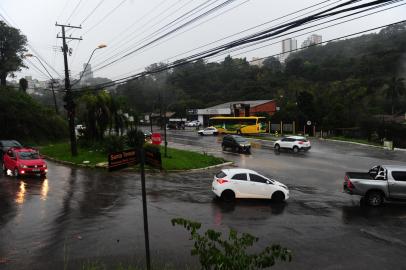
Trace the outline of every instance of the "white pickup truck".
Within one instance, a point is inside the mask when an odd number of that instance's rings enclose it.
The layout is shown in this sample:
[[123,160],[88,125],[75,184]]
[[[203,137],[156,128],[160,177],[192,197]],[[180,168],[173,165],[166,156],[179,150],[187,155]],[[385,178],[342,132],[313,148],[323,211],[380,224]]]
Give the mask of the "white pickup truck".
[[346,172],[344,180],[344,191],[349,194],[363,196],[368,204],[374,206],[379,206],[386,200],[406,200],[406,166],[388,165],[380,165],[372,168],[367,172]]

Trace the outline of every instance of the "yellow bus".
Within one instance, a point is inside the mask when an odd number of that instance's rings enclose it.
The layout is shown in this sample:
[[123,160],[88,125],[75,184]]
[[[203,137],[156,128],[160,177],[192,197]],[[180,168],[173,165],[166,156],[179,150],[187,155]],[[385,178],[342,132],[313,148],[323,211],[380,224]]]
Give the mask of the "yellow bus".
[[238,134],[256,134],[266,132],[267,125],[264,117],[249,116],[251,117],[211,117],[209,120],[209,125],[217,128],[219,133]]

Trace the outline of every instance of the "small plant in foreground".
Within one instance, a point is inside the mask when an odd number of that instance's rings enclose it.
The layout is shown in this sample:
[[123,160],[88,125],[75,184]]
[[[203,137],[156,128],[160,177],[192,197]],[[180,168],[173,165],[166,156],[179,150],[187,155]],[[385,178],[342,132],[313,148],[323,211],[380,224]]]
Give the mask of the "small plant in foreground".
[[201,223],[191,221],[181,218],[177,218],[171,220],[173,226],[178,225],[182,226],[191,232],[191,240],[195,240],[191,253],[194,256],[199,256],[199,261],[203,269],[207,270],[211,269],[220,270],[243,270],[267,268],[273,266],[277,260],[284,261],[292,261],[292,256],[291,251],[278,245],[267,246],[264,250],[256,254],[247,254],[247,248],[251,247],[260,239],[247,233],[238,234],[236,230],[230,228],[228,239],[222,239],[222,233],[209,229],[202,235],[198,231],[201,227]]

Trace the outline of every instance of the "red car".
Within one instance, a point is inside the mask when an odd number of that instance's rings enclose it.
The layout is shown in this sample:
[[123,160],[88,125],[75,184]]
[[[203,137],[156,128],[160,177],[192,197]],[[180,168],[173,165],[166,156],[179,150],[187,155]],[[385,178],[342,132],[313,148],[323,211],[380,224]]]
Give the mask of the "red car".
[[45,177],[47,170],[47,165],[45,161],[41,158],[37,150],[29,148],[11,148],[3,155],[3,170],[6,175],[7,170],[11,170],[16,177],[23,176],[38,176]]

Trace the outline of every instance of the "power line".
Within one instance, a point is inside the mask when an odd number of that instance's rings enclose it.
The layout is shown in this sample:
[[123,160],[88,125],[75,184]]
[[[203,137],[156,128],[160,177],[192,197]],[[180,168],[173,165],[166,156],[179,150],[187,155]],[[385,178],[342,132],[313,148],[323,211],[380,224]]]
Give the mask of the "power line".
[[[49,64],[38,52],[30,43],[27,43],[27,46],[34,52],[37,57],[41,60],[54,72],[60,77],[58,78],[62,78],[62,77],[59,73],[59,72],[54,69],[54,67]],[[0,15],[4,20],[5,23],[9,26],[14,28],[12,24],[5,18],[5,16],[0,13]],[[15,22],[14,21],[14,25],[22,32],[19,28]],[[12,20],[10,16],[8,16],[10,20]],[[3,9],[4,14],[6,14],[4,11]]]
[[94,13],[101,5],[105,0],[100,0],[100,1],[92,11],[85,17],[80,24],[81,26],[88,18],[89,20],[89,16],[90,18]]
[[116,11],[126,0],[123,0],[109,12],[101,19],[95,24],[86,31],[83,35],[87,34],[88,33],[96,27],[101,23],[108,17]]
[[96,71],[106,67],[115,63],[148,46],[171,34],[179,30],[196,21],[204,17],[221,8],[237,0],[228,0],[224,2],[198,16],[179,26],[162,35],[143,45],[139,47],[112,61],[94,70]]
[[69,16],[66,21],[66,25],[67,23],[68,25],[69,21],[80,5],[82,1],[83,0],[79,0],[77,4]]
[[[139,30],[146,27],[149,23],[157,19],[163,14],[164,14],[169,11],[173,8],[176,8],[176,5],[182,1],[177,1],[177,3],[162,11],[157,15],[149,20],[139,27],[137,28],[128,35],[123,35],[124,33],[133,27],[136,23],[140,22],[144,18],[152,11],[156,10],[157,6],[158,7],[168,0],[164,0],[157,5],[148,13],[144,14],[141,18],[130,25],[123,31],[117,36],[112,39],[108,42],[109,46],[112,47],[112,41],[116,39],[118,37],[124,37],[118,42],[117,43],[117,48],[114,50],[104,51],[107,53],[110,53],[111,55],[121,48],[120,47],[120,46],[126,44],[131,41],[135,37]],[[185,4],[180,7],[176,10],[162,19],[157,23],[158,24],[175,13],[183,8],[187,5],[194,1],[195,0],[190,0]],[[95,58],[101,58],[105,53],[101,53]],[[156,24],[152,25],[154,26],[149,26],[148,29],[154,27]],[[141,32],[142,33],[146,31]]]
[[[260,44],[269,40],[273,40],[284,36],[302,31],[308,29],[327,23],[340,19],[355,15],[360,13],[378,8],[383,7],[392,3],[386,3],[379,6],[372,7],[361,11],[350,14],[334,19],[327,21],[314,25],[297,30],[264,40],[258,42],[252,45]],[[406,5],[406,2],[395,6],[383,9],[363,15],[337,23],[333,24],[313,30],[299,35],[293,36],[290,38],[295,38],[318,31],[323,30],[335,26],[348,22],[356,20],[365,17],[385,11],[401,6]],[[273,45],[280,43],[282,41],[277,41],[263,46],[245,51],[234,55],[235,56],[243,54]],[[240,50],[249,47],[248,44],[247,46],[233,50],[220,54],[215,57],[221,56],[225,54],[229,54],[231,52]],[[404,0],[396,0],[393,3],[400,2]],[[211,59],[212,57],[207,58]]]
[[[96,88],[101,87],[106,87],[115,85],[125,83],[132,80],[152,74],[158,73],[175,67],[183,65],[205,58],[204,56],[197,59],[181,61],[176,61],[170,64],[165,67],[159,68],[155,70],[150,71],[146,71],[130,76],[120,79],[108,83],[92,86]],[[362,31],[357,32],[352,34],[345,35],[340,37],[328,40],[300,48],[288,51],[289,52],[294,52],[308,48],[313,46],[318,45],[337,40],[373,31],[379,29],[406,22],[406,20],[402,20],[394,23],[381,26]],[[280,54],[276,54],[269,56],[265,57],[256,59],[257,60],[261,60],[273,56],[273,57],[281,55],[283,53],[278,53]],[[288,52],[283,52],[286,53]],[[247,61],[250,62],[252,61]]]

